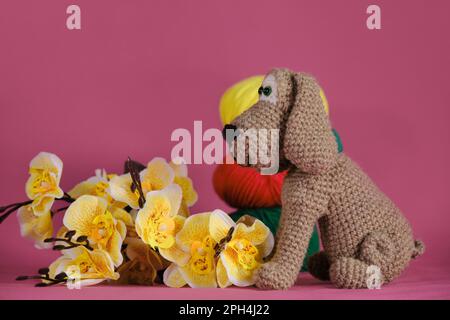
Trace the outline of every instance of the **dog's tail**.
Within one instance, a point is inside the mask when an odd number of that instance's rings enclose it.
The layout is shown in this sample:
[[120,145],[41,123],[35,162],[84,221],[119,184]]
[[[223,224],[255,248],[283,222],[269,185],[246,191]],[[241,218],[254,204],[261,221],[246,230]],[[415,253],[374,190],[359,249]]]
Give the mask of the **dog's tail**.
[[415,240],[414,243],[414,247],[413,249],[411,258],[414,259],[423,254],[425,250],[425,246],[423,242],[420,240]]

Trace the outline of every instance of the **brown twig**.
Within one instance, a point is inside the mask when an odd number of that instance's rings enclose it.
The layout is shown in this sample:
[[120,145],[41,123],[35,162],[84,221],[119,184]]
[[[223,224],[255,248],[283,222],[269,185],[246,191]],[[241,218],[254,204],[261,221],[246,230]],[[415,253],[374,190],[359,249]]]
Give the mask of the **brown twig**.
[[132,179],[131,190],[133,192],[135,192],[135,190],[138,190],[139,195],[138,202],[139,203],[139,207],[142,208],[145,202],[145,197],[142,188],[139,172],[130,157],[128,157],[127,164],[128,170],[130,174]]

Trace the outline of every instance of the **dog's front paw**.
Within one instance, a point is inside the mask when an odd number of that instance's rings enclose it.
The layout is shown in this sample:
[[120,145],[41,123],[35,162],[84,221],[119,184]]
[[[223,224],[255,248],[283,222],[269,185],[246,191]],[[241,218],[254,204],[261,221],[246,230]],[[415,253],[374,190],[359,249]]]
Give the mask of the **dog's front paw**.
[[294,283],[296,279],[296,275],[292,277],[285,269],[277,263],[269,262],[262,265],[257,274],[256,285],[259,288],[267,290],[282,290],[290,288]]

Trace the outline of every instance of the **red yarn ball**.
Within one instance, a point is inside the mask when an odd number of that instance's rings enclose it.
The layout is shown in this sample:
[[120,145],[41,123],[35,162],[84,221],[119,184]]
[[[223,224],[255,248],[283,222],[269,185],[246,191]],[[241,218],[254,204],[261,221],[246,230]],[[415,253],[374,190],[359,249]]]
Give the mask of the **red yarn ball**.
[[255,169],[241,166],[237,164],[221,164],[216,167],[213,176],[213,185],[216,192],[222,200],[226,202],[229,206],[237,208],[264,208],[268,207],[281,206],[281,191],[283,180],[286,174],[286,171],[273,175],[262,175]]

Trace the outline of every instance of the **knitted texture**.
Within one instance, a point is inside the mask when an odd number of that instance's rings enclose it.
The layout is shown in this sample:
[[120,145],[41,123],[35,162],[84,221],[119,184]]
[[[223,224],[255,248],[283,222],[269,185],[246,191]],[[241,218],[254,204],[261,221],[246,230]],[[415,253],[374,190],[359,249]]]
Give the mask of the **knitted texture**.
[[[336,141],[331,129],[330,121],[323,107],[318,84],[311,76],[282,69],[275,69],[269,74],[277,83],[271,99],[262,99],[232,122],[238,129],[269,129],[278,128],[280,132],[279,158],[281,170],[289,169],[282,188],[282,213],[280,225],[276,235],[275,252],[271,260],[263,265],[258,272],[256,284],[259,288],[272,289],[286,289],[293,285],[304,257],[315,223],[318,222],[324,251],[314,258],[310,265],[312,274],[324,280],[330,279],[338,288],[367,288],[369,266],[377,266],[381,271],[380,281],[386,283],[392,280],[402,272],[412,258],[423,252],[423,243],[414,240],[410,226],[397,207],[381,192],[364,172],[350,159],[343,153],[338,154]],[[258,163],[252,166],[261,168]]]
[[330,266],[329,260],[325,252],[321,251],[308,258],[308,269],[313,276],[323,281],[330,280],[329,270]]

